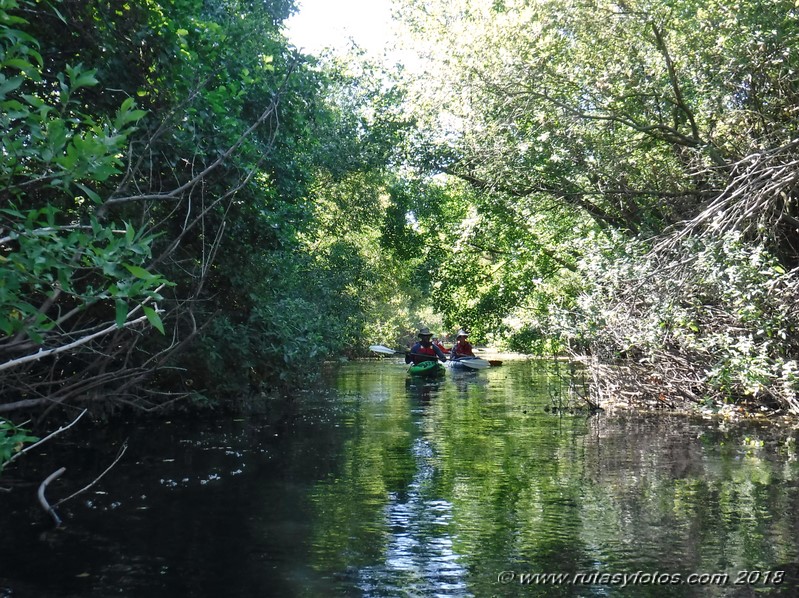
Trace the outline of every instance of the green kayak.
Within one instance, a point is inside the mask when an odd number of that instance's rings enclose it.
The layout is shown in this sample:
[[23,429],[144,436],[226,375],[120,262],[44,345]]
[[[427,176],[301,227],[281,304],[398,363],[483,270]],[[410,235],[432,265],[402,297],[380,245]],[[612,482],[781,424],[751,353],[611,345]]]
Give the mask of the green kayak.
[[437,376],[445,373],[445,369],[443,365],[436,361],[426,361],[410,366],[408,371],[410,375],[427,376]]

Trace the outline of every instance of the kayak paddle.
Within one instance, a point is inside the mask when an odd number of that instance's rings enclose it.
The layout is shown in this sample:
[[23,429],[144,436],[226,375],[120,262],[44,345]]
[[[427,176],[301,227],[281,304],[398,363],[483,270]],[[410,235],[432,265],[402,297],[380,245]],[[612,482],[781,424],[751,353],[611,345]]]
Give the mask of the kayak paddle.
[[[464,358],[453,360],[467,367],[473,369],[484,369],[490,367],[489,361],[476,357]],[[372,345],[368,348],[372,351],[379,353],[391,355],[396,354],[404,354],[407,352],[401,351],[396,351],[381,345]],[[433,357],[424,355],[426,357]]]
[[404,352],[395,351],[387,347],[380,345],[372,345],[368,347],[370,350],[378,353],[387,354],[395,354],[399,353],[404,354]]
[[450,360],[454,363],[458,363],[467,367],[471,369],[483,369],[491,367],[490,361],[475,357],[466,357],[464,358]]
[[405,355],[405,354],[412,355],[425,358],[430,361],[437,361],[439,357],[430,355],[416,353],[412,353],[405,351],[396,351],[384,346],[380,345],[372,345],[368,348],[372,351],[379,353],[390,355],[396,354],[400,354]]

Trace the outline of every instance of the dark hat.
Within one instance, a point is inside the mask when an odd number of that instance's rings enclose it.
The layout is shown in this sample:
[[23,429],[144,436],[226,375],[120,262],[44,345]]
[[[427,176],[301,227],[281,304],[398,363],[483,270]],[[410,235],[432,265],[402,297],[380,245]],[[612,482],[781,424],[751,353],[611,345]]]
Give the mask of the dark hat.
[[432,336],[432,334],[429,329],[430,328],[424,327],[419,330],[418,336],[420,337],[427,336]]

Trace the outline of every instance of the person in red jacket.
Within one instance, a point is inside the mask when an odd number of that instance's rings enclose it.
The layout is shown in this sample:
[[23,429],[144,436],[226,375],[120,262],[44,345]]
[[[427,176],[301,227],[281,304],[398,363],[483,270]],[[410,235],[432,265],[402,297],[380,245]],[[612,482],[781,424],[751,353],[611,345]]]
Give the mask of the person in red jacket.
[[465,330],[461,329],[457,333],[455,345],[451,349],[450,359],[456,359],[467,356],[474,357],[473,348],[471,344],[467,341],[468,334]]
[[432,333],[425,327],[420,329],[418,336],[420,340],[411,348],[410,352],[405,355],[405,362],[416,364],[426,361],[434,361],[438,359],[444,363],[446,360],[446,356],[440,349],[432,343]]

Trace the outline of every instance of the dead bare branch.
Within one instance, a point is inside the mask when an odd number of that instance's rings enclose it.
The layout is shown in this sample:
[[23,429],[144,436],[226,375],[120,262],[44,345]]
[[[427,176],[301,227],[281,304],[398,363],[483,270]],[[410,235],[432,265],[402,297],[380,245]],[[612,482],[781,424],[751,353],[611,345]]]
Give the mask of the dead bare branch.
[[37,493],[38,499],[42,507],[54,520],[56,527],[60,527],[62,523],[61,519],[55,511],[53,507],[50,506],[45,496],[46,487],[53,481],[62,475],[66,469],[62,467],[48,476],[40,485]]
[[121,460],[127,449],[127,441],[125,441],[113,462],[98,476],[89,484],[69,496],[57,501],[53,507],[57,507],[66,502],[76,497],[85,492],[95,485],[101,479]]

